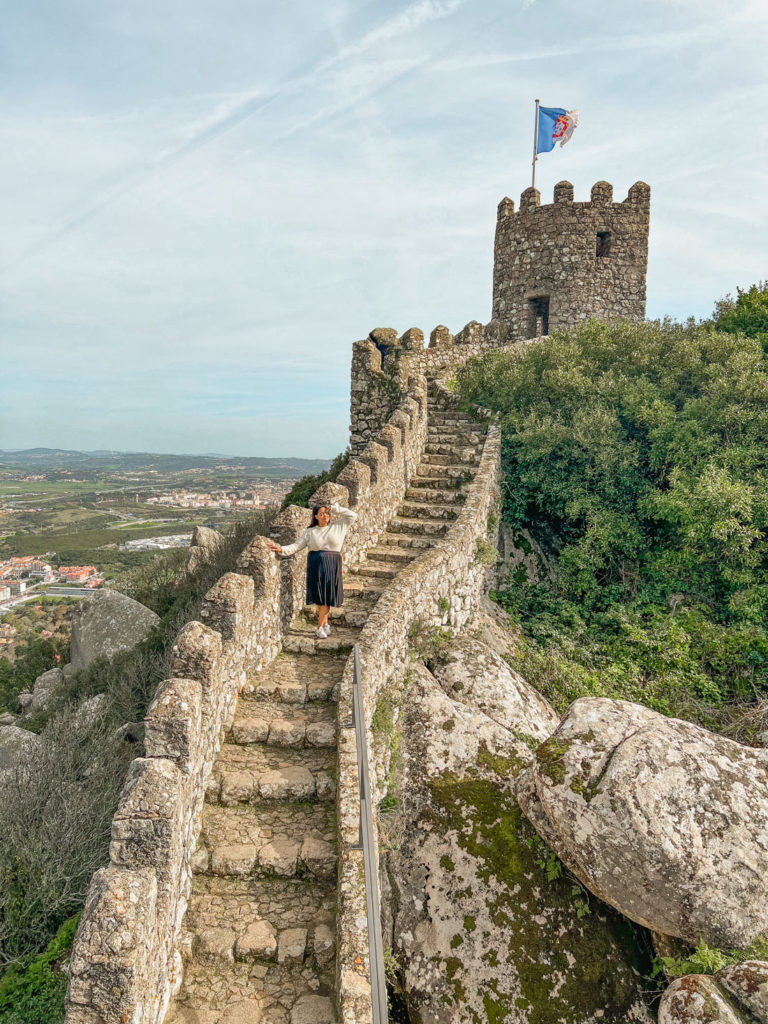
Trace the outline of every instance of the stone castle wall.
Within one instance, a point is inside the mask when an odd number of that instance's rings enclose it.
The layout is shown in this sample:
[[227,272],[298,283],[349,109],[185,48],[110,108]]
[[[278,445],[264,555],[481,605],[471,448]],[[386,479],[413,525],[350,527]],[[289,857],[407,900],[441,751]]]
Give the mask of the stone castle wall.
[[392,328],[378,328],[353,345],[350,426],[351,448],[353,455],[363,451],[407,391],[408,381],[413,377],[431,381],[453,374],[472,356],[508,344],[511,339],[507,326],[495,320],[485,326],[473,320],[454,336],[445,326],[437,326],[431,333],[428,345],[424,348],[424,333],[413,327],[400,336]]
[[510,340],[523,339],[565,328],[592,317],[640,320],[645,316],[646,280],[651,189],[643,181],[633,184],[624,202],[614,203],[612,186],[605,181],[593,185],[590,202],[573,202],[573,186],[564,180],[555,186],[553,204],[541,206],[539,190],[530,188],[522,193],[519,212],[515,213],[513,201],[506,198],[499,204],[494,253],[493,317],[508,326]]
[[[109,864],[94,875],[73,947],[67,1001],[66,1024],[160,1024],[181,980],[180,931],[190,892],[193,858],[201,826],[203,801],[216,754],[233,717],[238,694],[250,685],[248,679],[275,659],[285,632],[304,603],[305,552],[280,562],[259,536],[241,554],[236,571],[223,576],[207,594],[199,622],[188,623],[177,637],[169,679],[161,684],[147,713],[145,755],[131,764],[112,827]],[[435,328],[425,349],[422,331],[378,329],[353,347],[351,392],[352,458],[335,483],[319,488],[310,503],[339,500],[359,513],[345,542],[344,561],[353,565],[377,539],[393,516],[420,461],[428,434],[428,395],[444,409],[457,400],[439,384],[475,354],[506,346],[522,352],[531,301],[549,287],[549,327],[567,326],[590,315],[642,317],[644,308],[649,190],[639,182],[623,204],[613,204],[609,185],[597,184],[590,204],[574,204],[571,186],[557,186],[554,207],[538,207],[539,195],[529,189],[517,216],[509,199],[500,204],[494,279],[494,318],[488,325],[472,322],[454,336],[444,327]],[[358,639],[375,806],[385,794],[391,749],[375,739],[370,725],[379,700],[389,689],[403,686],[409,666],[412,626],[464,625],[487,586],[491,569],[479,556],[480,540],[495,540],[500,480],[500,429],[489,425],[481,461],[458,519],[436,545],[403,569],[376,605]],[[340,863],[337,952],[339,1010],[342,1024],[368,1024],[372,1020],[362,855],[357,846],[359,801],[354,731],[351,727],[352,663],[350,658],[339,691],[339,804]],[[272,536],[282,544],[291,543],[309,523],[309,511],[291,505],[276,520]],[[587,251],[596,232],[611,232],[611,252],[598,267]]]
[[[214,760],[234,715],[237,698],[254,674],[270,664],[281,649],[281,638],[305,603],[306,551],[282,561],[269,550],[266,538],[256,537],[240,555],[236,571],[224,575],[207,593],[199,622],[189,622],[181,631],[174,646],[170,678],[161,683],[145,718],[145,756],[131,763],[113,822],[109,864],[94,875],[73,947],[65,1024],[160,1024],[182,980],[182,963],[178,946],[182,922],[189,898],[194,854],[201,827],[203,803]],[[415,376],[408,381],[397,408],[359,456],[348,463],[336,484],[317,490],[310,503],[339,499],[359,513],[345,544],[344,558],[353,563],[377,540],[403,496],[424,448],[427,428],[427,392],[425,379]],[[309,509],[290,506],[278,515],[271,534],[280,544],[292,543],[309,523]]]
[[[403,569],[376,605],[358,639],[365,718],[369,739],[369,766],[372,788],[371,804],[375,809],[386,794],[392,744],[376,740],[370,725],[381,696],[402,689],[412,659],[410,632],[415,623],[425,628],[445,626],[460,628],[469,618],[489,585],[491,568],[478,558],[479,540],[496,541],[501,471],[501,429],[493,423],[488,430],[479,466],[458,519],[436,545]],[[362,852],[357,846],[359,834],[359,798],[355,735],[352,722],[353,665],[350,657],[341,682],[339,698],[339,825],[340,863],[337,962],[340,1024],[370,1024],[372,1016]],[[436,383],[431,386],[449,406],[456,404],[456,397]]]

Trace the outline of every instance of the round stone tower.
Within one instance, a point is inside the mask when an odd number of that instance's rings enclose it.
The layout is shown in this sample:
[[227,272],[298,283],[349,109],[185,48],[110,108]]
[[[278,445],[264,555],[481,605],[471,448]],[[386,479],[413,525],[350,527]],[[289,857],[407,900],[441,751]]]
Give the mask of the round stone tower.
[[600,181],[592,187],[590,202],[573,202],[573,185],[564,181],[555,185],[553,205],[540,206],[540,193],[532,187],[523,192],[518,213],[508,197],[499,204],[494,253],[493,295],[493,318],[508,325],[511,340],[529,338],[573,325],[590,317],[641,320],[645,317],[646,281],[650,203],[650,187],[641,181],[634,184],[623,202],[614,203],[612,185]]

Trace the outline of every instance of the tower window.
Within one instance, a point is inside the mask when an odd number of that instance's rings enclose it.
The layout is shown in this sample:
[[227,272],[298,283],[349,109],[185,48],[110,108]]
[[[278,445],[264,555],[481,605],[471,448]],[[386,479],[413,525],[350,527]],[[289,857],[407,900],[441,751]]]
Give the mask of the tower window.
[[610,255],[611,245],[611,231],[605,231],[603,232],[597,232],[596,239],[596,257],[606,257]]
[[543,296],[529,299],[529,337],[540,337],[549,333],[549,296]]

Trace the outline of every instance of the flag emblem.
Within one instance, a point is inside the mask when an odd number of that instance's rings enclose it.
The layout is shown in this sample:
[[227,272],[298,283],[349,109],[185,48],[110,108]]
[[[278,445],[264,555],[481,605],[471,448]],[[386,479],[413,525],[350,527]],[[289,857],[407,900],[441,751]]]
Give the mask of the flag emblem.
[[539,117],[537,139],[537,153],[550,152],[558,141],[563,147],[569,140],[578,124],[579,116],[579,110],[567,111],[563,108],[553,108],[539,107]]

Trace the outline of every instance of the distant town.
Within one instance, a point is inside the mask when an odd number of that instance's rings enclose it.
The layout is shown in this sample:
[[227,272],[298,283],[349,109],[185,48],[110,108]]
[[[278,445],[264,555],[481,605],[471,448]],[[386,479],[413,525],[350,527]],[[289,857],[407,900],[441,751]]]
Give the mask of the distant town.
[[199,508],[240,509],[259,509],[280,503],[293,480],[272,483],[266,482],[246,491],[230,491],[220,490],[207,493],[188,490],[177,490],[149,496],[145,500],[146,504],[152,504],[170,508],[186,509]]
[[[28,591],[38,590],[41,584],[62,584],[70,588],[73,584],[75,589],[68,589],[62,592],[62,597],[68,593],[77,596],[80,589],[87,592],[95,590],[104,584],[104,577],[94,565],[78,565],[53,567],[45,558],[53,556],[54,552],[47,552],[41,556],[27,556],[13,557],[0,563],[0,608],[17,603],[18,599],[24,598]],[[46,587],[46,592],[52,592]]]
[[41,603],[53,620],[55,607],[70,605],[105,585],[119,585],[122,578],[157,557],[165,549],[187,547],[196,526],[206,526],[225,533],[238,521],[263,518],[269,508],[279,507],[297,478],[322,472],[328,465],[327,460],[281,459],[254,457],[227,458],[217,455],[192,456],[148,453],[82,452],[60,449],[31,449],[23,451],[0,451],[0,619],[13,610],[14,616]]

